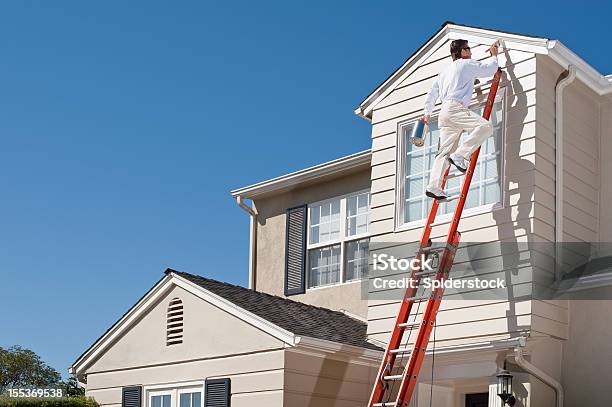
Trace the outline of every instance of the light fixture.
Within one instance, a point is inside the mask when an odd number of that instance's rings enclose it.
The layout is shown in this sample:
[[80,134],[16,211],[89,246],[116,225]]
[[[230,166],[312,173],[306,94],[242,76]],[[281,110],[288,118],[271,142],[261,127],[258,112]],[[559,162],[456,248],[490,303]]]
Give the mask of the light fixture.
[[514,406],[516,400],[512,393],[512,384],[513,376],[510,372],[505,369],[505,362],[504,364],[504,368],[496,375],[497,379],[497,392],[498,396],[502,399],[504,405]]

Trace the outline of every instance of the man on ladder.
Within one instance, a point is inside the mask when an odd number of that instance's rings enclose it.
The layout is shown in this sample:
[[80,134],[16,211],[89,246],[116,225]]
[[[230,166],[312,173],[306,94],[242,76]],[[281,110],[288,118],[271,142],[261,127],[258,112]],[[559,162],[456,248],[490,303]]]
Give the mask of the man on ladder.
[[[493,128],[489,121],[469,110],[475,79],[487,77],[494,75],[498,68],[497,56],[498,52],[498,45],[496,41],[489,50],[493,57],[484,62],[471,59],[472,54],[467,41],[459,39],[451,42],[450,50],[453,61],[449,67],[439,74],[427,96],[422,120],[428,124],[434,103],[440,98],[442,103],[438,121],[440,132],[440,142],[438,152],[431,170],[430,180],[426,190],[426,195],[432,198],[440,200],[448,198],[441,187],[444,174],[451,162],[458,170],[464,173],[469,165],[470,155],[493,133]],[[463,131],[469,132],[469,136],[458,146],[461,135]]]

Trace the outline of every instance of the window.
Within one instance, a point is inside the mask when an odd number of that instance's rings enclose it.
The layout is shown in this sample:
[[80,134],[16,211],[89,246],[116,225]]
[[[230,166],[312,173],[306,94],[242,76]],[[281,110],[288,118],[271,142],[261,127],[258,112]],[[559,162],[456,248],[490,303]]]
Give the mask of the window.
[[329,200],[309,205],[308,214],[308,288],[330,285],[359,279],[366,275],[368,266],[369,222],[370,195],[367,190],[358,193]]
[[201,395],[202,397],[201,391],[194,392],[192,391],[179,391],[179,407],[201,407]]
[[[169,304],[167,314],[167,321],[166,344],[168,346],[180,344],[183,342],[183,306],[182,301],[178,298],[173,298]],[[169,407],[162,404],[162,406],[152,406],[155,407]]]
[[[399,220],[398,225],[419,221],[426,218],[433,200],[425,196],[425,188],[429,182],[430,172],[438,148],[439,130],[436,117],[432,117],[430,124],[430,132],[423,146],[418,148],[408,141],[415,121],[400,123],[399,136],[400,153],[398,169],[399,174],[397,215]],[[465,206],[466,210],[489,205],[499,204],[501,200],[501,179],[503,159],[503,143],[504,108],[503,104],[504,93],[501,89],[497,95],[490,119],[494,129],[493,135],[488,138],[482,145]],[[456,177],[448,180],[445,187],[445,192],[450,196],[458,194],[464,177]],[[440,204],[438,215],[451,214],[456,206],[457,200]],[[472,110],[482,115],[484,104],[474,105]],[[467,135],[463,133],[462,140]],[[451,173],[455,171],[451,166]]]
[[146,389],[148,396],[148,405],[145,407],[202,407],[204,383],[200,382],[194,382],[160,386],[159,385],[147,387]]
[[171,395],[169,392],[168,394],[164,394],[154,395],[151,396],[150,405],[150,407],[171,407]]

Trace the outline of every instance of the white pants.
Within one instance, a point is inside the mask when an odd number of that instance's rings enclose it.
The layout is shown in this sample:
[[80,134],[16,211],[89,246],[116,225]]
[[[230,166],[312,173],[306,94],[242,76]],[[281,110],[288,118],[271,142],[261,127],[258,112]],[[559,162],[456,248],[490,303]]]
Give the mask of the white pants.
[[[469,160],[472,154],[493,132],[493,126],[487,120],[466,108],[461,101],[453,100],[447,100],[442,103],[441,111],[439,115],[438,123],[440,131],[439,142],[439,148],[432,167],[430,177],[428,188],[435,187],[441,188],[443,174],[449,166],[447,159],[450,154],[454,152]],[[458,144],[463,130],[470,133],[459,147]]]

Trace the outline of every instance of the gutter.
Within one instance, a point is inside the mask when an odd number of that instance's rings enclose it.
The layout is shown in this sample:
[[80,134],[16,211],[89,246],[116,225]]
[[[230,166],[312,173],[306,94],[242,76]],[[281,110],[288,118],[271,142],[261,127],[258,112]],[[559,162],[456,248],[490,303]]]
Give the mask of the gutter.
[[555,281],[560,281],[562,277],[561,263],[561,249],[560,244],[563,240],[563,171],[564,165],[563,142],[563,95],[565,88],[575,80],[576,76],[576,67],[570,64],[567,71],[562,73],[560,77],[566,73],[568,75],[558,81],[555,87],[555,196],[555,267]]
[[256,291],[256,250],[257,228],[257,218],[258,212],[253,201],[250,206],[245,204],[241,195],[236,195],[236,203],[250,215],[250,224],[249,247],[249,279],[248,288]]
[[526,360],[524,359],[523,350],[526,344],[525,339],[521,338],[522,340],[515,349],[514,358],[518,366],[522,368],[530,374],[534,376],[552,388],[556,394],[556,407],[563,407],[564,399],[564,390],[561,383]]

